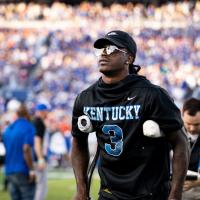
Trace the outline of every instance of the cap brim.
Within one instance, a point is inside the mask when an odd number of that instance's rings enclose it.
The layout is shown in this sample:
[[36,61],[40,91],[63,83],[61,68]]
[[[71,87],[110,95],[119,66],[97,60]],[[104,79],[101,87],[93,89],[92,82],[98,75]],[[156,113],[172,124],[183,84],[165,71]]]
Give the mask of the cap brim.
[[117,41],[110,38],[108,38],[104,37],[106,38],[101,38],[95,41],[94,46],[94,47],[98,49],[106,47],[104,46],[106,45],[110,45],[111,44],[112,45],[113,44],[117,46],[123,48],[124,47],[126,47]]

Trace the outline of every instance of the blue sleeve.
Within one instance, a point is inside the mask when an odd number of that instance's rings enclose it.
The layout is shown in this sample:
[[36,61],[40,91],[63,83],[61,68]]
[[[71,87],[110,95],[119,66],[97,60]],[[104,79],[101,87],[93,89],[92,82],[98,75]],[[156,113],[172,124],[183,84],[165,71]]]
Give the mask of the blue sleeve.
[[31,146],[32,148],[34,144],[34,138],[36,130],[35,129],[33,125],[31,124],[30,124],[27,130],[27,133],[25,138],[24,139],[24,144],[27,144]]
[[4,131],[2,135],[2,139],[4,144],[6,143],[6,138],[8,137],[6,137],[8,132],[10,131],[10,126],[8,126]]

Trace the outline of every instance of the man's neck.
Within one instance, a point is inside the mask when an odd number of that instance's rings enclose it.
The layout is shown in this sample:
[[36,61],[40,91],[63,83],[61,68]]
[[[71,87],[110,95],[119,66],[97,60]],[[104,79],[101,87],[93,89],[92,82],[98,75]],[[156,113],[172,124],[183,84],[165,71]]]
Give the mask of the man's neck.
[[188,132],[187,133],[188,138],[190,138],[192,142],[196,141],[199,136],[199,134],[192,134]]
[[104,83],[109,84],[114,84],[122,80],[129,75],[128,74],[126,71],[124,71],[118,74],[108,75],[106,74],[102,74],[102,79]]

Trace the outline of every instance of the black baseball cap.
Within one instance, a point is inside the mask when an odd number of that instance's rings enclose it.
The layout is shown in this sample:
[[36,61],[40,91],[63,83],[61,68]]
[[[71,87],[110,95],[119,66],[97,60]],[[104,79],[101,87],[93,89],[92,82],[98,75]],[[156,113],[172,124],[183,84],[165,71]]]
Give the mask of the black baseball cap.
[[98,49],[106,47],[104,46],[106,45],[113,44],[117,46],[117,47],[126,48],[134,57],[135,59],[137,48],[136,44],[133,38],[126,32],[118,30],[113,30],[115,31],[111,31],[104,36],[104,37],[97,39],[94,43],[94,47]]

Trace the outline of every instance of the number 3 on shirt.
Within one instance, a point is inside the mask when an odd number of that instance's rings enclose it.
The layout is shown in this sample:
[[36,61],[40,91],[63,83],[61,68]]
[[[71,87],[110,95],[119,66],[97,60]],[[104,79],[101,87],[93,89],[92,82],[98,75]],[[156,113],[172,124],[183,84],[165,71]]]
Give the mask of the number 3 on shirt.
[[[113,147],[112,148],[111,144],[105,143],[105,149],[108,154],[114,156],[118,156],[122,153],[123,149],[123,132],[121,128],[117,125],[104,125],[102,129],[102,130],[105,135],[109,135],[110,137],[111,143],[115,146]],[[111,133],[113,133],[112,135],[111,137]]]

